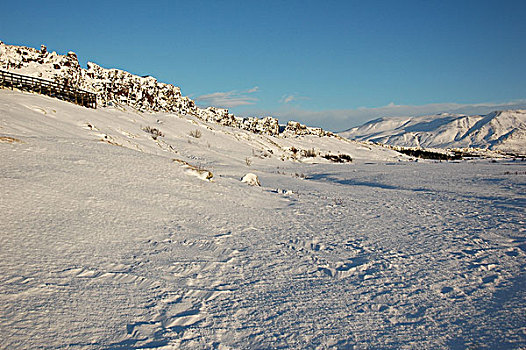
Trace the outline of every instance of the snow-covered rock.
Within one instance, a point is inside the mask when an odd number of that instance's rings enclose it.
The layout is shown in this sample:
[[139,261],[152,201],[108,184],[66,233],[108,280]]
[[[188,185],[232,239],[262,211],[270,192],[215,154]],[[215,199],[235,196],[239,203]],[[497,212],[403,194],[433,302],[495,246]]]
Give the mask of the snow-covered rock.
[[486,115],[476,115],[472,116],[449,114],[444,114],[416,117],[380,118],[341,133],[340,136],[361,141],[369,141],[403,147],[443,148],[447,149],[458,148],[481,148],[518,154],[526,154],[526,110],[508,110],[492,112]]
[[197,108],[197,116],[201,119],[208,122],[214,122],[223,125],[243,129],[259,134],[266,134],[275,136],[279,135],[279,123],[277,119],[272,117],[257,118],[255,117],[241,118],[229,113],[228,109],[212,107],[208,107],[205,109]]
[[43,44],[39,50],[33,48],[9,45],[0,42],[0,69],[50,80],[75,88],[86,90],[97,94],[97,102],[99,106],[105,106],[114,103],[128,105],[142,111],[156,111],[177,112],[187,114],[192,114],[196,112],[195,103],[187,97],[183,97],[179,87],[159,82],[153,77],[140,77],[119,69],[105,69],[94,63],[88,62],[87,69],[81,68],[76,54],[70,51],[65,55],[60,55],[55,52],[50,53]]
[[261,186],[261,184],[257,175],[252,173],[246,173],[241,180],[241,182],[247,183],[248,185],[255,186]]
[[298,122],[294,121],[290,121],[286,124],[284,135],[314,135],[322,137],[323,136],[334,136],[333,133],[325,131],[321,128],[313,127],[309,127]]

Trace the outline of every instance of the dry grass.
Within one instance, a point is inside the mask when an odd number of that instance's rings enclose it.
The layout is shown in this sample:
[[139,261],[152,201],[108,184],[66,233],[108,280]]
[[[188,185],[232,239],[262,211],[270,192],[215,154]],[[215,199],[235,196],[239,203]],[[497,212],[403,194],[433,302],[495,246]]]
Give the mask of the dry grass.
[[199,130],[197,129],[192,131],[188,134],[191,136],[195,138],[200,138],[202,136],[202,132]]
[[5,143],[25,143],[19,139],[11,137],[5,136],[0,136],[0,142]]
[[210,181],[213,177],[213,173],[205,169],[200,166],[195,166],[183,160],[175,158],[172,159],[173,162],[178,164],[184,168],[198,172],[200,174],[207,173],[207,177],[205,178]]
[[157,140],[158,137],[163,137],[165,136],[164,133],[159,130],[160,129],[149,127],[151,126],[147,126],[143,128],[142,129],[142,130],[152,135],[150,136],[155,140]]
[[116,142],[108,138],[101,138],[100,141],[108,144],[116,146],[123,147],[123,145]]
[[316,157],[317,155],[317,153],[315,149],[313,147],[312,149],[304,150],[301,151],[302,156],[305,157]]

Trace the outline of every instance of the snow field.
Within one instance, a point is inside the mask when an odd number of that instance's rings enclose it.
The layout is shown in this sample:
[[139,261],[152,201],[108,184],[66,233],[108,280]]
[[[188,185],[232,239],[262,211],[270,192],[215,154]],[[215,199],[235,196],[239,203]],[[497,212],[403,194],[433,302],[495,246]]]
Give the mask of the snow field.
[[[517,349],[526,346],[525,303],[525,163],[517,162],[411,163],[394,152],[356,143],[309,137],[278,139],[220,127],[169,114],[145,114],[107,109],[93,111],[45,97],[0,90],[0,136],[21,141],[0,141],[0,187],[0,349],[67,348],[80,349],[173,348],[189,349],[290,348],[425,349],[446,348]],[[290,160],[288,147],[348,153],[354,158],[353,164],[332,164],[320,159],[318,165]],[[190,175],[173,158],[213,172],[212,182]],[[247,186],[240,178],[248,172],[258,175],[262,187]],[[147,126],[158,128],[166,135],[156,139],[141,129]],[[199,139],[188,135],[197,128],[203,132]],[[247,167],[246,156],[254,161]],[[271,149],[271,157],[261,155]]]

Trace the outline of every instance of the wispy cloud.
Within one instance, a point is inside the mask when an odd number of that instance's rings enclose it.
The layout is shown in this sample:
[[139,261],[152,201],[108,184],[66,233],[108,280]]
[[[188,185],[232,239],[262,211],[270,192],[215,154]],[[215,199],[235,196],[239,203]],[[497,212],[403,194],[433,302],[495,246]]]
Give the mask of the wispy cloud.
[[294,101],[304,100],[308,100],[309,98],[305,96],[301,96],[297,94],[287,94],[285,95],[284,95],[280,98],[279,103],[286,104],[290,103]]
[[216,92],[208,94],[203,95],[196,97],[196,101],[201,104],[218,107],[231,108],[246,105],[250,105],[254,104],[259,101],[256,97],[250,96],[252,94],[258,91],[260,87],[256,86],[252,88],[244,91],[233,90],[226,92]]
[[485,114],[495,110],[512,109],[522,109],[526,108],[526,99],[521,99],[512,101],[500,103],[493,103],[489,102],[485,103],[464,104],[456,103],[441,103],[421,105],[398,105],[392,102],[385,106],[379,107],[361,107],[356,109],[313,111],[290,107],[273,114],[279,116],[281,122],[285,122],[288,120],[296,120],[309,125],[316,126],[320,126],[329,130],[338,131],[342,131],[376,118],[382,117],[417,116],[429,114],[448,113],[453,113],[473,115],[476,114]]

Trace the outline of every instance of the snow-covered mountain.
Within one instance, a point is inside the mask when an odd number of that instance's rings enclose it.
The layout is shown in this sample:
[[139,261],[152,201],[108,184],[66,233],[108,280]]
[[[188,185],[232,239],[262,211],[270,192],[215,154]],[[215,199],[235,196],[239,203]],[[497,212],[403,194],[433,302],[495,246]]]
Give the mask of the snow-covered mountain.
[[507,110],[493,112],[486,115],[475,115],[471,116],[451,114],[443,114],[414,117],[381,118],[368,122],[361,126],[339,133],[343,137],[356,140],[377,142],[394,146],[409,147],[438,148],[484,148],[517,154],[526,154],[526,110]]

